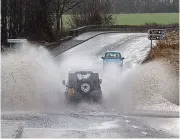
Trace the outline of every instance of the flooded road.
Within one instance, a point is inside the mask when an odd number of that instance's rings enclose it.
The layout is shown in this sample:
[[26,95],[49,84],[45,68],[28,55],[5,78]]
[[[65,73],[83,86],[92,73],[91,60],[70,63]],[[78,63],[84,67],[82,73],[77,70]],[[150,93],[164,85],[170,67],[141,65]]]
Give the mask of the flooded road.
[[[156,85],[164,80],[169,81],[170,85],[166,85],[166,91],[170,88],[176,88],[171,76],[166,70],[165,66],[157,63],[153,63],[145,66],[138,65],[145,57],[150,48],[150,42],[147,38],[147,34],[141,33],[110,33],[97,36],[55,57],[55,62],[51,57],[49,53],[45,50],[26,48],[21,51],[21,56],[13,55],[11,60],[4,58],[2,74],[3,75],[2,102],[2,137],[42,138],[65,137],[110,137],[129,138],[133,137],[138,138],[162,137],[163,138],[174,137],[178,138],[178,131],[179,127],[177,125],[179,120],[178,115],[178,106],[166,99],[161,91],[165,87]],[[83,69],[91,69],[98,72],[103,80],[102,86],[104,101],[103,105],[84,103],[80,104],[76,107],[64,105],[64,93],[65,87],[62,86],[61,81],[67,78],[67,74],[69,70],[81,70]],[[102,71],[102,61],[101,57],[107,50],[116,51],[120,51],[125,58],[124,63],[124,71],[112,68],[106,71]],[[87,39],[93,33],[88,33],[80,36],[74,39],[80,40]],[[13,61],[18,63],[12,68]],[[170,89],[171,93],[177,91]],[[166,125],[166,129],[160,127]],[[141,109],[141,113],[136,111]],[[8,77],[11,72],[12,76]]]

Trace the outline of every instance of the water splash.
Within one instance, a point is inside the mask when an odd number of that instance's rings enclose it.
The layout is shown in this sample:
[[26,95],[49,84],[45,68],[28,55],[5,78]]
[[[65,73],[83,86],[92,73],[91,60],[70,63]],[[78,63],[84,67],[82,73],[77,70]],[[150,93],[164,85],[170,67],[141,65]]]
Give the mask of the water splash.
[[[76,70],[91,69],[98,69],[102,66],[97,66],[102,63],[96,63],[96,59],[86,56],[74,56],[68,57],[60,61],[55,61],[47,50],[42,47],[37,47],[30,44],[25,44],[14,52],[12,52],[7,55],[2,55],[2,71],[1,75],[2,87],[2,111],[38,111],[42,112],[55,111],[63,112],[68,109],[64,102],[65,101],[64,92],[65,88],[62,84],[61,81],[67,78],[68,69]],[[103,80],[102,87],[104,104],[106,110],[114,108],[119,111],[130,111],[139,106],[151,106],[154,104],[160,104],[170,102],[178,105],[179,100],[178,87],[178,78],[173,73],[169,66],[162,61],[157,62],[153,62],[140,66],[140,65],[134,68],[121,70],[116,67],[111,67],[104,71],[102,69],[98,70]],[[79,111],[86,109],[87,111],[102,111],[102,107],[96,105],[86,104],[82,104],[78,105],[78,108],[71,107],[69,110],[75,109],[73,111],[79,109]]]
[[33,46],[29,44],[25,44],[19,49],[15,51],[17,52],[12,52],[7,55],[2,55],[2,107],[2,111],[7,110],[15,110],[13,111],[20,110],[42,110],[58,108],[64,103],[62,103],[63,99],[61,89],[61,78],[59,72],[59,68],[52,58],[49,52],[45,48]]

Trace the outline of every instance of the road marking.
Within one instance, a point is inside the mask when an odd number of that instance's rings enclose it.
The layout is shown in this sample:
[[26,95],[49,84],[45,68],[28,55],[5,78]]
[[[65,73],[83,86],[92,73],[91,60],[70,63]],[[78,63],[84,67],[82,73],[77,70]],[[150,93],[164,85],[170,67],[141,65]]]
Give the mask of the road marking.
[[138,127],[133,125],[133,128],[140,128]]
[[142,134],[147,135],[147,132],[141,132]]
[[124,120],[128,123],[131,121],[128,120]]
[[91,125],[89,129],[106,129],[117,128],[120,126],[117,124],[118,120],[114,120],[116,121],[109,121],[101,123],[94,123],[96,124]]

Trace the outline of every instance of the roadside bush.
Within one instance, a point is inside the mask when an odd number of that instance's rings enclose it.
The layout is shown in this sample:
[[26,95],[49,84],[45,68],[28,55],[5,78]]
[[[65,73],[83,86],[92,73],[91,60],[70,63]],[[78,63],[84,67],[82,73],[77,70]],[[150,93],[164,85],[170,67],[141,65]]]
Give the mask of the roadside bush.
[[68,25],[72,27],[73,28],[84,26],[91,25],[109,25],[113,24],[113,18],[111,14],[110,13],[111,5],[109,0],[104,0],[106,1],[101,2],[94,0],[90,1],[87,1],[81,4],[78,9],[75,9],[73,13],[74,13],[69,20]]
[[113,24],[113,20],[112,15],[106,15],[97,13],[93,15],[88,15],[80,14],[72,15],[71,20],[70,18],[68,24],[71,28],[82,27],[80,26],[95,25],[111,25]]

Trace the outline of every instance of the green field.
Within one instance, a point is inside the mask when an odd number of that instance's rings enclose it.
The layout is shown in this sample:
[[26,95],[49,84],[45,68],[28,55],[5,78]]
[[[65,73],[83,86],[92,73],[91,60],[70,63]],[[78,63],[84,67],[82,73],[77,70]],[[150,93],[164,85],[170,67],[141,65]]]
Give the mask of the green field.
[[146,23],[150,23],[165,24],[179,23],[179,13],[143,13],[141,14],[113,14],[114,22],[114,24],[119,25],[142,25]]
[[[164,24],[168,24],[179,23],[179,13],[139,13],[137,14],[113,14],[114,24],[117,25],[142,25],[146,23],[151,23]],[[69,21],[70,17],[70,15],[65,15],[63,16],[64,24],[65,28],[68,28],[67,22]]]

